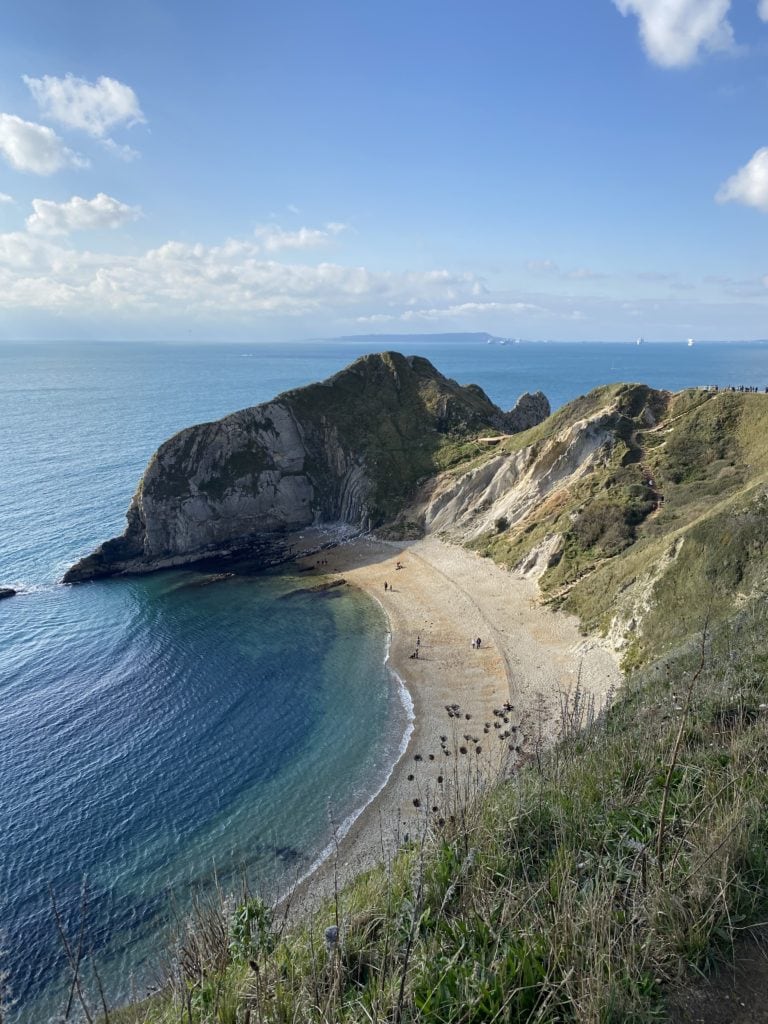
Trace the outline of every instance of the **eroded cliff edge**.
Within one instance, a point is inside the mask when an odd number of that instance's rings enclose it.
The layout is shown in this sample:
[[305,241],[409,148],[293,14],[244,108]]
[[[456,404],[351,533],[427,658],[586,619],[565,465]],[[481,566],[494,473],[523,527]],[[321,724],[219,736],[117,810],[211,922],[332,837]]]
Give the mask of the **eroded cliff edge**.
[[76,582],[123,573],[138,573],[227,555],[248,554],[268,565],[287,557],[287,538],[292,532],[314,525],[342,523],[365,531],[395,518],[421,481],[450,464],[453,450],[481,431],[513,433],[536,425],[550,415],[549,403],[543,394],[524,395],[511,412],[503,412],[476,385],[461,386],[439,373],[427,359],[390,352],[364,356],[326,381],[284,393],[272,401],[181,431],[162,445],[151,459],[127,512],[127,527],[123,535],[108,541],[68,570],[63,582]]

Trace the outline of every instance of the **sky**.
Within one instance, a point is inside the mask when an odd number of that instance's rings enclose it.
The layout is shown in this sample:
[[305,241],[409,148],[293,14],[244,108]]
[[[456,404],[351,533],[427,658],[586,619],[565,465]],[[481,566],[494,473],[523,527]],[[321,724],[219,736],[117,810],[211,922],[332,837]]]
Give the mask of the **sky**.
[[768,337],[768,0],[368,0],[131,0],[26,0],[5,6],[0,42],[0,339],[271,341],[354,334],[477,331],[527,339],[604,340],[752,339]]

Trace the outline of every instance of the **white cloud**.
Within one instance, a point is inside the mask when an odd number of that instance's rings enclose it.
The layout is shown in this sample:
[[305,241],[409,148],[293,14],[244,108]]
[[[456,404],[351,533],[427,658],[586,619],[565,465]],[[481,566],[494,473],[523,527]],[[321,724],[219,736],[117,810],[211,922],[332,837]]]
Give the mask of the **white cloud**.
[[276,225],[266,225],[255,228],[255,234],[266,251],[273,252],[289,249],[294,250],[301,250],[326,245],[346,229],[347,225],[336,222],[330,222],[322,229],[302,227],[295,231],[285,230]]
[[768,147],[763,147],[755,152],[749,162],[724,182],[716,194],[716,200],[721,203],[733,201],[754,207],[768,213]]
[[768,0],[759,0],[758,7],[758,14],[760,18],[764,21],[768,22]]
[[106,138],[101,140],[101,145],[109,152],[125,162],[131,162],[141,157],[140,152],[127,144],[118,144],[111,138]]
[[[171,241],[139,255],[79,251],[42,233],[39,226],[36,231],[0,234],[0,308],[37,309],[56,314],[67,313],[95,315],[117,311],[132,316],[150,313],[154,316],[249,318],[256,316],[310,317],[363,314],[378,309],[386,311],[427,308],[470,301],[478,280],[475,275],[438,270],[423,272],[389,272],[325,262],[317,264],[282,262],[264,257],[257,241],[230,239],[217,246]],[[82,206],[63,215],[69,229],[73,216],[84,227]],[[43,221],[51,215],[54,225],[59,214],[43,207]]]
[[[666,68],[690,65],[702,51],[725,51],[734,49],[733,29],[727,17],[732,0],[612,0],[623,16],[634,14],[638,18],[643,45],[650,59]],[[761,10],[768,5],[768,0],[761,0]]]
[[47,75],[40,78],[22,76],[44,115],[70,128],[80,129],[97,138],[103,138],[109,130],[118,125],[130,125],[144,122],[145,118],[133,89],[117,80],[102,75],[93,83],[69,74],[62,78]]
[[533,274],[550,276],[559,278],[563,280],[588,281],[606,279],[609,275],[583,267],[570,270],[562,270],[556,262],[548,259],[541,260],[528,260],[525,265],[527,270]]
[[67,166],[88,167],[88,161],[69,150],[51,128],[40,124],[25,121],[14,115],[0,113],[0,153],[14,169],[44,175],[49,175]]
[[109,228],[116,228],[141,216],[140,207],[133,207],[103,193],[99,193],[91,200],[76,196],[63,203],[35,198],[32,202],[34,213],[27,218],[27,229],[36,234],[61,235],[76,230],[89,230]]
[[13,197],[8,194],[4,193],[0,193],[0,204],[10,204],[14,202]]

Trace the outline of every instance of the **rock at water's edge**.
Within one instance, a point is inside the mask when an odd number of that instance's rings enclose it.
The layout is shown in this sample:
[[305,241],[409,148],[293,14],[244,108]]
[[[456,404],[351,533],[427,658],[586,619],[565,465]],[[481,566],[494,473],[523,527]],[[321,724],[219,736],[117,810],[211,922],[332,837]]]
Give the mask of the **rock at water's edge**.
[[0,599],[13,597],[18,593],[15,589],[7,587],[0,587]]

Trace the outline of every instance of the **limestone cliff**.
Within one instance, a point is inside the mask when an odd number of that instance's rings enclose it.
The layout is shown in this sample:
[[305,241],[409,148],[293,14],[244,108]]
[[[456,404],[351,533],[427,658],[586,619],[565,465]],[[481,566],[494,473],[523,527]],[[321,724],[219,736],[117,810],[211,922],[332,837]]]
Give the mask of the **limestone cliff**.
[[450,461],[452,449],[480,433],[510,433],[537,424],[549,414],[549,405],[544,395],[525,396],[509,414],[502,411],[475,385],[463,387],[440,374],[426,359],[387,353],[365,356],[325,382],[287,392],[268,403],[234,413],[218,421],[185,429],[163,444],[150,461],[129,508],[125,534],[106,543],[67,571],[65,583],[128,572],[141,572],[198,561],[206,557],[248,553],[268,565],[285,557],[286,535],[315,524],[342,523],[365,530],[395,517],[420,483]]
[[578,614],[586,631],[600,630],[632,662],[649,655],[647,636],[657,653],[662,642],[675,643],[754,601],[764,600],[768,580],[768,395],[690,389],[674,395],[636,383],[604,386],[568,404],[533,429],[508,437],[498,436],[476,444],[474,454],[426,482],[403,516],[419,523],[422,529],[467,545],[537,582],[544,599]]

